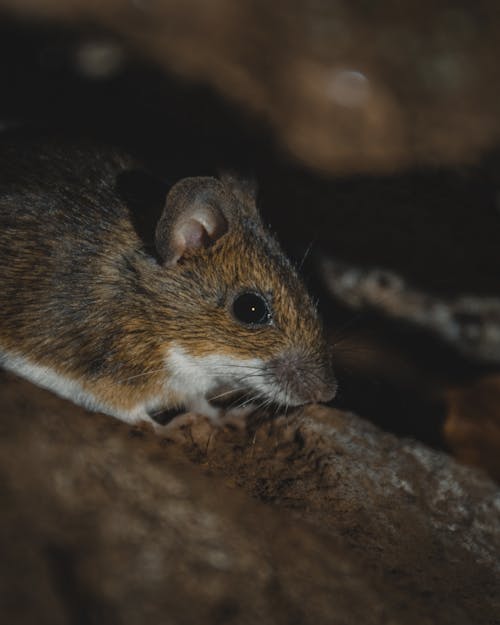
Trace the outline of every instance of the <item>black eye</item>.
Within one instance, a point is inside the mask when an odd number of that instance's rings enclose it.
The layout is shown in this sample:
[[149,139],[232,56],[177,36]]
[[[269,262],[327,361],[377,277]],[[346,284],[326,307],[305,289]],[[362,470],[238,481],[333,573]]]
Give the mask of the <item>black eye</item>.
[[270,323],[271,319],[271,312],[267,301],[259,294],[251,292],[247,292],[237,296],[233,302],[232,309],[234,316],[238,321],[246,325],[264,325]]

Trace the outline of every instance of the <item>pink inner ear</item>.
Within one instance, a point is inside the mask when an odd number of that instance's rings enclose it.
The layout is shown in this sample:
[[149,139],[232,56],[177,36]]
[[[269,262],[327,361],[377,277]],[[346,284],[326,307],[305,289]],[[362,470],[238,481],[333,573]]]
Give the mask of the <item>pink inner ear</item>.
[[226,219],[220,211],[211,207],[200,206],[196,206],[194,211],[189,215],[184,215],[175,225],[172,234],[171,247],[171,263],[175,263],[190,252],[198,249],[208,247],[224,234],[227,230],[228,225]]
[[203,225],[199,221],[192,219],[188,219],[182,226],[182,237],[184,240],[184,251],[195,249],[206,246],[209,242],[207,233]]

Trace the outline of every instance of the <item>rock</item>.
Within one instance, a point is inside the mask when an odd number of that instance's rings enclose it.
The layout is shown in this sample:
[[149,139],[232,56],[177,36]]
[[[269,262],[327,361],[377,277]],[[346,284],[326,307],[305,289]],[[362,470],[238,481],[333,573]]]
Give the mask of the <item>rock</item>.
[[[329,172],[386,171],[422,164],[469,162],[498,144],[500,87],[497,59],[499,16],[495,0],[460,6],[449,0],[442,0],[426,5],[414,0],[398,4],[386,1],[369,7],[361,0],[340,0],[334,3],[292,0],[285,7],[278,3],[264,5],[253,0],[242,0],[236,4],[222,0],[170,0],[161,2],[114,0],[91,2],[87,0],[1,0],[3,10],[35,20],[43,18],[79,27],[90,23],[121,36],[127,46],[158,62],[163,68],[194,81],[206,83],[271,125],[290,152],[309,165]],[[88,75],[101,76],[103,68],[114,68],[122,53],[100,42],[97,48],[83,44],[81,69]]]
[[500,482],[500,376],[496,374],[489,374],[466,386],[450,389],[446,394],[448,405],[448,413],[444,429],[445,438],[450,448],[460,461],[473,465],[485,467],[496,480]]
[[215,427],[204,419],[188,420],[160,436],[147,429],[132,429],[112,418],[86,412],[25,382],[6,375],[1,382],[4,415],[0,428],[0,456],[2,569],[0,577],[3,619],[15,623],[207,623],[424,624],[485,624],[499,623],[500,490],[482,474],[412,441],[396,439],[350,414],[314,406],[288,417]]
[[323,278],[330,293],[341,302],[355,310],[371,309],[397,321],[402,321],[429,331],[475,362],[500,363],[500,297],[480,297],[468,295],[452,298],[442,297],[413,288],[401,277],[392,272],[377,268],[361,268],[326,258],[322,262]]

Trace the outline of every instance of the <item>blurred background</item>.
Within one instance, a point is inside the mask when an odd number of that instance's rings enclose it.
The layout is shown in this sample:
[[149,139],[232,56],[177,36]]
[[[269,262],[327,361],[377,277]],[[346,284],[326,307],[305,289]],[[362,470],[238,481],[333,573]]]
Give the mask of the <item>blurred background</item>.
[[414,0],[371,3],[364,0],[291,0],[284,2],[212,0],[99,0],[1,0],[0,45],[0,123],[3,128],[29,124],[63,134],[91,136],[122,145],[138,154],[169,182],[185,175],[214,174],[225,166],[255,175],[259,183],[259,204],[266,221],[300,267],[319,304],[330,338],[341,388],[334,405],[357,413],[396,434],[414,437],[500,476],[500,284],[498,279],[500,215],[500,91],[498,30],[500,14],[494,0],[473,3],[441,0],[425,5]]

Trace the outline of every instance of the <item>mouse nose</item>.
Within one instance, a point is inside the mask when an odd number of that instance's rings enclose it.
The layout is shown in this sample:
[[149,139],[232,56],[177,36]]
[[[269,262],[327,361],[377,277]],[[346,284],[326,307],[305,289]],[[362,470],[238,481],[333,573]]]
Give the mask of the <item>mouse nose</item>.
[[335,397],[337,390],[337,382],[333,373],[330,363],[323,358],[297,352],[288,352],[273,359],[269,364],[269,368],[278,385],[296,405],[309,403],[330,401]]
[[314,390],[311,394],[311,401],[314,402],[325,403],[331,401],[335,398],[338,388],[338,384],[335,378],[332,373],[331,373],[326,381],[322,383],[318,384],[318,388]]

